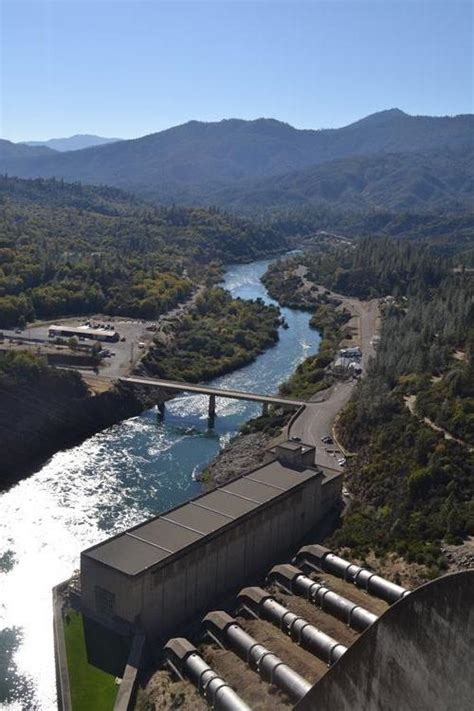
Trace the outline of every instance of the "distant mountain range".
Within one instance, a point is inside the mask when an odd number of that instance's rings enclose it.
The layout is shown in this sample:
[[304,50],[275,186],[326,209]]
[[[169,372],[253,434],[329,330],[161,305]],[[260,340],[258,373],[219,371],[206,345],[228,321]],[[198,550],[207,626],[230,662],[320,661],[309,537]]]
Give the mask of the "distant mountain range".
[[104,145],[120,141],[123,139],[117,138],[109,138],[86,134],[77,134],[72,136],[63,138],[54,138],[44,141],[29,141],[23,142],[24,145],[33,146],[42,146],[61,152],[81,150],[88,147]]
[[237,210],[265,210],[298,205],[330,205],[339,209],[427,209],[470,206],[473,192],[472,167],[474,140],[474,116],[437,117],[411,116],[397,109],[374,114],[341,129],[299,130],[273,119],[244,120],[231,119],[209,124],[195,121],[137,139],[60,153],[41,147],[0,142],[0,172],[23,177],[55,177],[67,180],[116,186],[155,201],[189,204],[217,204]]

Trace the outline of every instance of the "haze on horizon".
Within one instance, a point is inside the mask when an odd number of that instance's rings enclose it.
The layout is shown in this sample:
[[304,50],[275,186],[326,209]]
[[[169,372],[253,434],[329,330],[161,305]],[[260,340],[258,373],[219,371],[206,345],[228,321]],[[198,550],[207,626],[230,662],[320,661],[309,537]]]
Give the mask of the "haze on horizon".
[[217,121],[226,118],[275,118],[299,128],[328,128],[344,126],[374,112],[395,107],[414,115],[450,115],[473,112],[473,66],[464,59],[472,54],[472,3],[464,1],[410,0],[393,1],[353,0],[302,2],[246,0],[220,3],[199,0],[176,2],[93,0],[89,2],[40,0],[1,0],[1,62],[0,135],[15,142],[64,137],[79,133],[132,138],[155,132],[192,120]]

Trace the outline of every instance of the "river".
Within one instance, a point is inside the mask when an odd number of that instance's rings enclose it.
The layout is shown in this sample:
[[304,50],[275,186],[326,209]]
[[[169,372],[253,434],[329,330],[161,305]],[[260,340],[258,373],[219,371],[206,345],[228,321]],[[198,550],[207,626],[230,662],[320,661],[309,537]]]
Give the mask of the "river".
[[[11,711],[52,711],[56,706],[52,627],[52,586],[69,577],[78,566],[80,550],[198,494],[201,485],[194,480],[194,474],[206,465],[237,432],[242,423],[259,413],[259,406],[239,401],[217,399],[217,422],[212,430],[208,429],[206,396],[190,395],[177,398],[168,404],[164,422],[159,422],[154,411],[129,419],[90,438],[80,445],[57,453],[37,472],[0,495],[0,709]],[[309,328],[309,314],[283,307],[282,312],[290,328],[280,330],[279,342],[248,366],[214,380],[211,384],[224,388],[273,393],[303,359],[318,350],[320,336]],[[259,280],[270,262],[266,260],[244,265],[229,266],[223,285],[236,297],[247,299],[263,298],[267,303],[274,303]]]

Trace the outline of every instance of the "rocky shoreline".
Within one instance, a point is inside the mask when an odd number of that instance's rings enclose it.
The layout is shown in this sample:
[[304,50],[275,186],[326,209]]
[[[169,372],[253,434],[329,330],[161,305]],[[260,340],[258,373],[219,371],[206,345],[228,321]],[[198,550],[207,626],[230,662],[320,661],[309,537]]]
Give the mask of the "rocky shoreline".
[[204,484],[206,489],[211,489],[221,485],[236,477],[244,474],[265,462],[270,456],[267,450],[271,443],[276,438],[261,432],[238,435],[230,441],[212,461],[209,465],[198,474],[196,479]]

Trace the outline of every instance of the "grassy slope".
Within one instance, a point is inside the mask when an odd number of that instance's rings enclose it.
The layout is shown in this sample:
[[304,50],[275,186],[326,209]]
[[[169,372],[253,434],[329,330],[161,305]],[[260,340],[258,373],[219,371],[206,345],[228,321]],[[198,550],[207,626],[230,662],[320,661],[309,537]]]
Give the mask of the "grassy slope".
[[115,683],[114,677],[89,664],[87,658],[82,614],[70,610],[68,615],[69,623],[65,622],[65,636],[72,704],[74,711],[108,711],[113,709],[118,688]]

